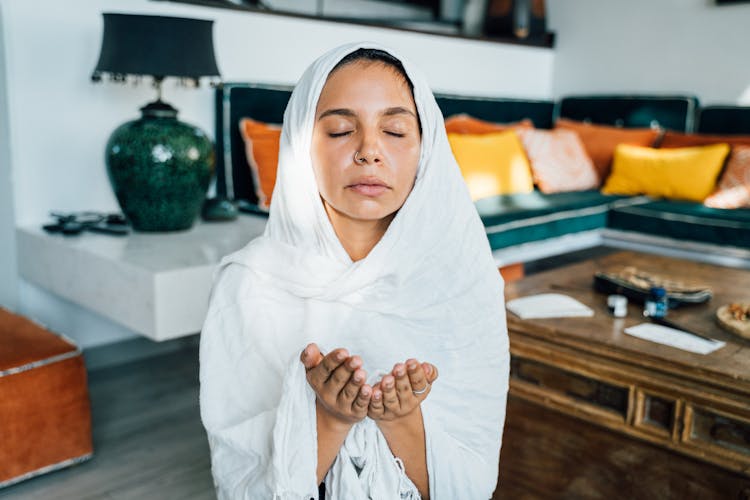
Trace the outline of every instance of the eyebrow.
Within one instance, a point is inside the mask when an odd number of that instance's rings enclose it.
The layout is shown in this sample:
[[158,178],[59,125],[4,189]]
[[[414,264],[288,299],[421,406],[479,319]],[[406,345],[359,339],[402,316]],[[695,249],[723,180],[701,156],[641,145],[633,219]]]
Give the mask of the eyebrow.
[[[328,116],[335,115],[351,117],[356,117],[356,113],[350,109],[346,108],[333,108],[325,111],[319,115],[318,120],[319,121]],[[406,108],[399,106],[387,108],[383,113],[384,116],[391,116],[401,114],[407,114],[411,115],[415,118],[417,118],[414,112]]]

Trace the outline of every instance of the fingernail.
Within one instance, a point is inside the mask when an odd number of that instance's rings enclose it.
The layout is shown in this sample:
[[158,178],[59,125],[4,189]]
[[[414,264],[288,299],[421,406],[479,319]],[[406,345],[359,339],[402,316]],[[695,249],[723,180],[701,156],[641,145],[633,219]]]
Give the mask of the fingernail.
[[360,374],[355,374],[353,378],[355,382],[361,382],[363,380],[363,376]]
[[367,388],[363,388],[361,391],[361,395],[364,397],[368,397],[370,394],[370,390]]
[[338,361],[340,361],[344,359],[344,354],[342,351],[338,351],[335,357],[335,359]]
[[429,375],[430,373],[431,375],[432,369],[431,365],[427,365],[426,369],[426,373]]
[[403,366],[398,366],[394,371],[395,375],[400,377],[404,375],[405,371]]
[[414,361],[412,361],[408,363],[408,369],[411,371],[415,370],[417,367],[417,363]]
[[374,392],[372,398],[377,401],[380,400],[381,396],[381,393],[379,392]]

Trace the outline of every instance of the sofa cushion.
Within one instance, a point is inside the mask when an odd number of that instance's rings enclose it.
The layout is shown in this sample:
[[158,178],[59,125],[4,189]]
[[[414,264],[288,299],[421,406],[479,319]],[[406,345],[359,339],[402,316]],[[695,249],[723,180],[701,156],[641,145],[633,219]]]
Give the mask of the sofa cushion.
[[466,134],[484,134],[524,128],[535,128],[530,119],[524,119],[520,121],[512,123],[497,123],[479,119],[467,114],[463,113],[450,116],[444,120],[447,133]]
[[273,190],[275,185],[280,143],[281,125],[269,124],[244,117],[239,124],[241,133],[245,146],[245,152],[248,166],[251,171],[259,206],[269,209]]
[[605,227],[610,204],[622,197],[604,195],[595,190],[546,194],[536,191],[526,194],[501,195],[478,200],[475,204],[486,230],[490,244],[493,250],[529,242],[542,240],[578,232],[597,229]]
[[750,248],[750,209],[742,209],[726,210],[707,207],[700,203],[681,201],[667,201],[659,200],[636,205],[613,207],[609,215],[608,227],[612,228],[680,239],[699,241],[708,243]]
[[698,106],[698,100],[695,96],[683,95],[602,95],[584,95],[563,97],[558,103],[557,111],[559,116],[579,121],[630,128],[647,128],[658,127],[669,130],[689,131],[693,129],[695,111]]
[[542,128],[551,128],[555,103],[551,101],[483,97],[479,98],[475,97],[443,95],[437,94],[436,101],[444,116],[449,116],[464,113],[483,120],[498,123],[508,123],[520,121],[526,119],[530,119],[535,127]]
[[700,108],[699,118],[697,131],[706,134],[741,134],[750,135],[750,107],[744,106],[713,105]]
[[730,157],[716,189],[703,203],[708,207],[728,209],[741,208],[750,208],[750,146],[737,146],[732,149]]
[[611,174],[602,190],[605,194],[634,195],[643,194],[651,196],[682,200],[703,201],[713,190],[730,149],[727,144],[717,144],[706,146],[670,149],[656,149],[621,144],[616,149]]
[[576,132],[569,130],[558,129],[549,131],[545,130],[527,129],[518,131],[530,161],[534,182],[543,193],[552,193],[593,189],[599,186],[598,175],[591,160],[586,152],[582,143]]
[[449,143],[473,200],[489,196],[508,193],[530,193],[534,187],[530,167],[519,138],[513,130],[478,135],[472,134],[448,134]]
[[649,147],[654,145],[661,134],[661,130],[649,128],[626,128],[580,122],[563,118],[559,118],[555,124],[555,128],[575,131],[579,136],[598,173],[600,185],[608,177],[615,149],[618,144],[626,144]]
[[750,145],[750,135],[721,135],[699,134],[687,134],[676,132],[666,131],[659,142],[659,148],[674,148],[702,146],[720,143],[726,143],[733,147],[739,145]]

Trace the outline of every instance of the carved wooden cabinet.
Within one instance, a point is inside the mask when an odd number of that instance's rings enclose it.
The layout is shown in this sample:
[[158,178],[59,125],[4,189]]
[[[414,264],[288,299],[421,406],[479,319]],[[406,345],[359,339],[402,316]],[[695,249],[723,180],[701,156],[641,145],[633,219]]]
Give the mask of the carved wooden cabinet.
[[[506,299],[538,293],[557,292],[573,296],[595,310],[595,317],[527,320],[507,315],[512,357],[510,394],[497,498],[750,498],[750,343],[719,330],[712,317],[718,305],[750,298],[750,272],[631,252],[622,252],[542,273],[507,286]],[[708,355],[700,355],[632,337],[622,332],[625,328],[644,322],[640,305],[630,304],[627,318],[615,319],[607,312],[605,296],[594,291],[591,285],[594,271],[620,265],[632,265],[655,273],[675,275],[709,284],[715,293],[710,303],[670,311],[669,319],[727,342],[726,346]],[[540,470],[540,464],[544,464],[562,478]]]

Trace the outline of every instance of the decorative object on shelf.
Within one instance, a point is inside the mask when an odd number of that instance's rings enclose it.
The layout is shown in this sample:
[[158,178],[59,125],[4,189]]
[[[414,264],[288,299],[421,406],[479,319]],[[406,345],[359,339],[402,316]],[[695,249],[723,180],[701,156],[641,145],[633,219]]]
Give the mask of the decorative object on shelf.
[[84,231],[87,231],[118,236],[124,236],[130,233],[129,224],[123,215],[114,213],[112,214],[106,214],[86,211],[86,212],[71,213],[67,214],[53,212],[49,215],[55,219],[54,223],[44,225],[43,229],[48,232],[53,233],[60,233],[64,235],[77,235]]
[[118,202],[134,229],[140,231],[168,231],[190,229],[201,210],[214,166],[213,146],[205,133],[197,127],[177,120],[177,109],[161,100],[161,84],[165,77],[176,77],[197,87],[201,77],[220,77],[213,50],[212,27],[213,21],[159,16],[104,13],[104,29],[99,60],[92,76],[93,81],[100,81],[103,74],[109,74],[112,81],[125,82],[130,78],[137,83],[144,76],[151,76],[157,91],[157,99],[141,108],[141,117],[118,127],[109,138],[106,149],[107,170]]
[[546,31],[546,12],[544,0],[489,0],[487,3],[486,16],[484,24],[484,30],[486,35],[512,38],[520,40],[542,40],[551,35]]
[[239,211],[235,203],[232,202],[225,198],[212,198],[206,200],[202,208],[201,215],[203,220],[210,222],[231,221],[237,218]]
[[462,33],[467,36],[477,36],[481,35],[483,31],[488,0],[466,0],[464,7],[462,27]]

